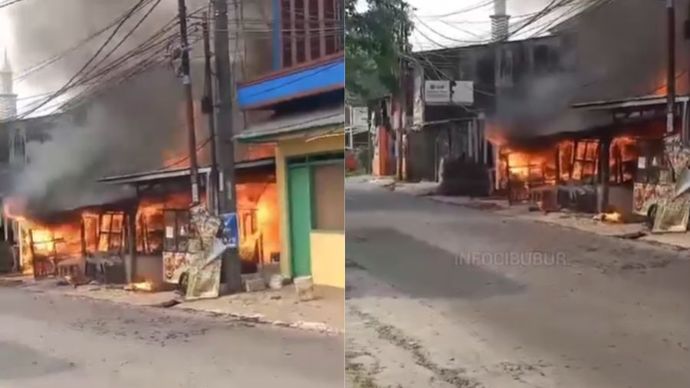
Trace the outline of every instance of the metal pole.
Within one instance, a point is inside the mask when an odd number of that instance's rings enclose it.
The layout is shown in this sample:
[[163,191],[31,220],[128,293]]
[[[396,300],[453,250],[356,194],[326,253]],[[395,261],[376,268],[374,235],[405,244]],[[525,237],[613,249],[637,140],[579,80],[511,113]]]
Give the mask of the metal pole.
[[[217,85],[218,105],[215,111],[218,136],[218,146],[223,148],[223,152],[219,153],[220,171],[220,187],[223,194],[219,202],[221,213],[236,213],[236,202],[234,152],[232,104],[233,90],[229,52],[229,42],[227,4],[227,0],[212,0],[214,12],[214,44]],[[241,268],[238,248],[231,248],[224,254],[222,269],[224,281],[226,285],[226,291],[232,292],[241,290]]]
[[192,201],[194,205],[200,203],[199,194],[199,188],[197,158],[197,151],[194,114],[193,96],[190,71],[190,60],[189,53],[190,49],[187,34],[187,16],[185,0],[178,0],[178,14],[180,26],[181,42],[181,64],[182,78],[186,102],[186,121],[188,133],[189,151],[190,170],[192,194]]
[[208,115],[208,123],[210,135],[210,145],[211,167],[209,178],[210,186],[206,189],[211,193],[209,197],[211,201],[209,203],[212,211],[215,215],[219,213],[219,187],[218,172],[217,149],[217,140],[215,120],[213,110],[215,103],[213,88],[213,84],[211,60],[212,57],[210,45],[210,37],[209,30],[208,13],[204,13],[202,25],[205,57],[205,94],[206,100],[209,105],[210,111],[206,112]]
[[668,44],[668,58],[667,81],[667,133],[674,133],[675,88],[675,39],[675,0],[667,0],[666,3],[668,22],[667,20]]
[[126,220],[127,240],[129,263],[129,271],[126,272],[127,278],[127,282],[131,283],[137,280],[137,261],[136,238],[136,207],[128,210],[125,216]]
[[610,153],[611,139],[609,135],[607,135],[600,139],[599,148],[599,182],[600,184],[598,196],[597,210],[599,213],[603,213],[607,212],[609,204],[609,197],[610,163],[609,165]]

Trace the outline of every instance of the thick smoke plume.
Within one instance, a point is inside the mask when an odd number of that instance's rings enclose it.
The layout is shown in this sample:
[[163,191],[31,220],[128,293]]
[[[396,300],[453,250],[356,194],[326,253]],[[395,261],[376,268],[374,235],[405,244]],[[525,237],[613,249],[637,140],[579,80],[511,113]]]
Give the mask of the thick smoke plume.
[[[43,142],[32,141],[32,129],[28,128],[29,142],[26,149],[31,161],[13,178],[13,194],[29,201],[28,213],[41,214],[91,205],[97,205],[132,196],[132,192],[124,188],[97,183],[98,179],[111,175],[159,169],[169,162],[187,154],[181,84],[172,65],[163,64],[126,82],[108,89],[55,119],[43,130],[49,139]],[[137,1],[87,0],[35,1],[28,0],[12,8],[13,35],[15,51],[19,54],[15,59],[15,70],[25,68],[66,49],[95,31],[101,29],[132,6]],[[85,62],[103,41],[104,37],[85,47],[26,79],[38,93],[54,91],[64,84]],[[176,0],[164,0],[151,17],[112,57],[113,59],[144,41],[176,15]],[[197,139],[200,143],[208,136],[204,124],[205,119],[197,111]],[[200,95],[203,87],[199,70],[195,64],[193,75],[195,94]],[[190,11],[198,8],[202,1],[188,1]],[[136,18],[122,30],[121,38],[138,19]],[[194,46],[193,55],[199,56],[198,46]],[[173,167],[186,167],[183,160]],[[65,20],[57,22],[58,15]]]
[[[185,155],[185,133],[181,118],[181,95],[177,81],[168,68],[151,71],[56,119],[48,131],[49,140],[44,142],[29,142],[27,152],[31,159],[28,165],[14,178],[14,194],[28,199],[32,212],[44,213],[106,203],[133,195],[132,191],[96,182],[102,177],[133,172],[155,170],[164,166],[166,155],[176,156]],[[84,115],[75,121],[74,116]],[[181,162],[177,168],[187,165]]]
[[[572,19],[565,27],[571,35],[569,44],[560,50],[560,61],[563,67],[559,73],[532,77],[518,81],[518,93],[499,96],[497,110],[498,123],[505,131],[527,135],[538,135],[582,130],[596,126],[607,124],[609,119],[601,115],[576,111],[570,108],[573,103],[587,101],[619,99],[664,93],[667,56],[666,41],[666,14],[664,2],[643,0],[615,0],[605,5],[593,8]],[[677,69],[684,69],[689,60],[685,48],[688,42],[682,39],[684,16],[677,19]],[[688,0],[676,1],[677,15],[688,15]],[[678,77],[679,94],[687,92],[687,77]]]

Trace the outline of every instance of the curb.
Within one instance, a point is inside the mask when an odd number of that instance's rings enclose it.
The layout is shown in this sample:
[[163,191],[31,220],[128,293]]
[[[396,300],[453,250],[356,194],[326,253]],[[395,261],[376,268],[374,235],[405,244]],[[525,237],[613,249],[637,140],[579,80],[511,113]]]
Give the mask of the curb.
[[[319,333],[329,335],[342,335],[344,331],[329,325],[323,322],[301,321],[292,322],[277,320],[270,320],[265,318],[260,314],[248,314],[228,312],[217,310],[211,310],[197,309],[183,306],[186,302],[173,299],[176,303],[169,305],[170,301],[147,304],[136,304],[121,300],[108,299],[95,297],[87,294],[71,294],[59,292],[53,292],[57,295],[99,301],[135,307],[145,308],[166,309],[173,309],[190,313],[203,314],[215,317],[229,317],[241,322],[274,326]],[[19,287],[28,283],[23,280],[0,278],[0,287]],[[26,288],[28,292],[45,292],[45,290],[41,290]]]
[[0,287],[9,287],[7,288],[13,287],[17,287],[21,286],[25,284],[25,281],[21,279],[16,279],[0,278]]
[[484,203],[478,202],[459,203],[443,201],[436,198],[432,195],[423,195],[417,197],[424,197],[433,202],[447,205],[466,208],[483,211],[498,212],[508,209],[506,207],[489,202]]
[[425,197],[429,200],[437,203],[483,211],[487,211],[506,218],[510,218],[521,221],[538,223],[546,225],[559,227],[568,230],[572,230],[597,236],[604,238],[610,238],[637,242],[654,247],[669,249],[680,252],[690,250],[690,248],[682,246],[652,240],[644,239],[652,233],[643,231],[635,232],[624,232],[612,234],[602,234],[583,229],[573,226],[538,219],[521,217],[520,215],[500,213],[507,208],[501,206],[484,208],[467,204],[448,202],[436,199],[432,197]]
[[333,327],[323,322],[300,321],[294,322],[290,322],[278,320],[271,320],[264,318],[264,316],[260,314],[249,314],[228,312],[217,310],[204,310],[181,306],[175,308],[183,311],[195,313],[202,313],[216,317],[220,316],[233,318],[238,321],[249,323],[266,325],[284,327],[294,329],[320,333],[330,335],[338,335],[343,334],[342,330]]

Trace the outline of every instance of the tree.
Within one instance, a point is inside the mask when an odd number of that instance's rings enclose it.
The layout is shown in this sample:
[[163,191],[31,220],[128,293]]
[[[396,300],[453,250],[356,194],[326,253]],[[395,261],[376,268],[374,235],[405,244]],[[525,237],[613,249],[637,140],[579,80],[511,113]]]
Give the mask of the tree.
[[408,40],[413,27],[409,15],[411,8],[405,0],[367,0],[368,9],[362,13],[356,10],[356,0],[346,0],[346,30],[345,34],[346,68],[346,85],[348,98],[364,102],[380,98],[398,92],[401,66],[401,60],[412,50]]

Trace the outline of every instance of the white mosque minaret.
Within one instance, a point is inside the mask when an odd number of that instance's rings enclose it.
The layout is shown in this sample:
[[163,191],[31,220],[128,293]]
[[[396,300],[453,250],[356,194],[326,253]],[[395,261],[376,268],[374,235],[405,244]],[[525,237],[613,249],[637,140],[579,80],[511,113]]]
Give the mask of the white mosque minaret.
[[14,92],[13,83],[13,74],[7,50],[5,48],[3,59],[0,65],[0,121],[3,121],[11,119],[15,117],[17,113],[17,96]]

